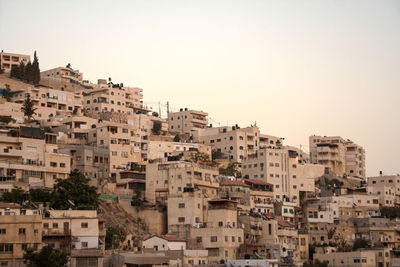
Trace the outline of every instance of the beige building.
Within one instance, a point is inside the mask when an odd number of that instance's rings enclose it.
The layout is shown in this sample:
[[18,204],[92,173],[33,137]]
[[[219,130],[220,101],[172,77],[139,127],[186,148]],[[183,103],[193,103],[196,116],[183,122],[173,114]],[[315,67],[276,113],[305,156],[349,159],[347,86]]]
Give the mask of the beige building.
[[15,67],[19,66],[21,62],[25,64],[27,64],[30,60],[30,56],[28,55],[19,54],[3,52],[3,49],[0,53],[0,63],[1,61],[0,69],[4,69],[6,71],[11,71],[12,66],[16,66]]
[[217,196],[217,192],[219,187],[218,175],[219,173],[217,168],[192,162],[182,161],[168,161],[163,163],[157,162],[146,164],[146,200],[153,203],[163,199],[164,192],[168,192],[168,200],[173,197],[179,198],[184,197],[184,193],[200,193],[206,197],[209,198]]
[[88,137],[88,144],[99,148],[108,149],[109,153],[108,157],[110,178],[115,182],[120,182],[121,177],[120,172],[122,171],[131,169],[132,163],[139,163],[142,161],[141,156],[141,138],[137,128],[131,124],[127,124],[104,121],[96,126],[96,128],[92,128]]
[[190,233],[192,245],[198,247],[208,250],[209,263],[218,263],[222,260],[229,260],[236,259],[239,254],[239,248],[244,242],[244,233],[242,228],[238,224],[237,203],[233,201],[220,199],[213,199],[208,201],[207,219],[205,227],[194,227],[190,229]]
[[185,134],[191,136],[194,130],[207,128],[208,121],[207,117],[208,113],[202,111],[190,110],[181,108],[179,112],[170,112],[168,115],[168,122],[169,132],[183,135]]
[[104,245],[105,239],[105,229],[102,221],[100,221],[97,215],[97,211],[87,210],[51,210],[46,212],[45,213],[42,222],[42,229],[43,243],[47,244],[56,249],[61,249],[70,255],[71,266],[82,266],[99,267],[103,266]]
[[173,142],[163,141],[157,141],[149,140],[147,147],[147,160],[153,160],[163,158],[169,156],[174,156],[182,153],[182,154],[186,155],[185,158],[190,159],[190,154],[194,154],[198,152],[201,153],[206,154],[211,161],[211,146],[203,145],[204,144],[190,143]]
[[233,162],[242,162],[243,159],[249,155],[257,152],[260,147],[260,132],[258,127],[254,126],[249,127],[245,128],[241,128],[236,126],[230,127],[223,127],[200,129],[194,133],[193,140],[197,142],[212,146],[214,149],[223,153],[223,155]]
[[350,252],[335,252],[323,254],[320,253],[314,254],[314,261],[318,260],[321,262],[327,262],[329,267],[348,267],[352,266],[359,267],[383,267],[390,266],[390,253],[388,249],[375,249],[373,250],[361,250]]
[[366,175],[365,160],[365,150],[360,146],[347,139],[346,140],[338,136],[316,136],[314,135],[309,137],[310,157],[312,163],[324,165],[326,173],[334,173],[339,176],[343,176],[344,175],[357,177],[365,179]]
[[115,84],[109,83],[107,84],[105,80],[99,80],[97,85],[93,85],[93,88],[84,90],[83,94],[83,98],[85,106],[85,111],[91,116],[96,116],[102,112],[114,112],[119,113],[132,114],[136,113],[135,110],[140,110],[143,106],[143,102],[142,100],[143,96],[141,88],[133,87],[126,87],[121,84]]
[[283,200],[284,198],[298,204],[299,198],[299,192],[314,192],[314,183],[315,179],[323,175],[323,165],[303,163],[299,158],[299,154],[294,147],[282,146],[280,147],[266,147],[261,149],[256,153],[247,156],[242,163],[242,176],[246,178],[255,179],[259,179],[274,185],[274,198],[277,200]]
[[41,86],[36,87],[27,87],[22,89],[16,90],[12,90],[12,101],[16,103],[22,104],[25,100],[28,93],[31,99],[34,104],[36,114],[32,117],[37,120],[46,120],[53,117],[57,115],[65,115],[63,116],[81,114],[82,104],[82,95],[78,93],[57,90],[47,87]]
[[7,181],[22,182],[29,185],[42,186],[52,188],[56,178],[67,178],[70,172],[70,159],[69,155],[59,153],[55,134],[45,132],[38,128],[34,128],[21,126],[17,128],[7,127],[3,127],[0,133],[0,176],[7,177]]
[[[42,246],[42,215],[24,215],[0,214],[0,266],[7,266],[20,267],[25,266],[23,258],[24,249],[31,248],[35,250],[40,250]],[[0,203],[0,209],[13,210],[11,209],[17,210],[21,207],[14,207],[13,204],[5,203]]]
[[63,79],[70,83],[82,83],[83,78],[83,74],[78,70],[74,70],[69,66],[68,65],[65,67],[59,67],[44,71],[40,73],[41,77],[41,79],[50,79],[48,78],[57,79]]
[[[374,188],[383,188],[383,186],[387,188],[390,188],[392,193],[394,192],[395,196],[395,202],[396,204],[400,203],[400,175],[391,175],[385,176],[387,175],[383,175],[379,176],[373,177],[368,177],[367,180],[367,190],[372,190],[377,191],[380,189],[371,189]],[[382,204],[385,203],[384,201]]]

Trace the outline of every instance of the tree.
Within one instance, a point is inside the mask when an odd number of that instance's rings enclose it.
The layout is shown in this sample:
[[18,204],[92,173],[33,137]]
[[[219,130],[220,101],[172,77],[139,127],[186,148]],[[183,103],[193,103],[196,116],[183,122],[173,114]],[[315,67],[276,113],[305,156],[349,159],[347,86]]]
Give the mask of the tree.
[[162,126],[162,123],[159,121],[154,121],[153,124],[152,133],[155,135],[160,135]]
[[117,248],[119,247],[120,243],[125,241],[127,234],[127,233],[126,229],[120,226],[114,226],[116,227],[108,226],[107,228],[105,240],[106,244],[106,249],[110,249]]
[[176,134],[173,140],[175,142],[180,142],[180,137],[178,133],[177,136]]
[[304,263],[304,265],[302,266],[307,267],[328,267],[328,263],[326,262],[320,262],[318,259],[313,262],[315,263]]
[[43,189],[39,188],[40,189],[30,189],[29,192],[30,200],[34,202],[52,202],[53,198],[51,190],[47,189]]
[[361,248],[366,248],[370,245],[368,245],[368,241],[364,239],[356,239],[353,245],[353,251],[355,251]]
[[8,102],[12,101],[11,100],[11,91],[10,86],[9,84],[5,84],[5,88],[3,90],[2,88],[2,93],[1,93],[3,98]]
[[[90,178],[89,180],[81,173],[75,169],[70,173],[69,178],[65,179],[56,179],[57,182],[54,187],[53,194],[53,200],[52,207],[56,209],[67,209],[72,207],[74,209],[88,209],[93,210],[97,208],[98,204],[98,199],[99,195],[96,190],[97,188],[89,185]],[[73,204],[69,203],[72,202]]]
[[132,197],[131,206],[133,206],[137,208],[137,210],[142,209],[144,204],[143,201],[142,196],[142,192],[140,190],[136,190],[135,193],[136,194]]
[[228,164],[227,168],[220,168],[219,171],[221,175],[232,176],[237,177],[235,178],[239,178],[241,177],[241,173],[238,168],[238,162],[233,162]]
[[32,121],[30,120],[33,119],[33,115],[36,115],[36,112],[35,112],[37,108],[34,107],[34,104],[30,97],[30,94],[27,94],[24,102],[21,108],[21,109],[24,113],[24,117],[25,115],[28,119],[28,121]]
[[31,80],[34,85],[38,85],[40,81],[40,70],[38,58],[35,50],[34,55],[34,59],[32,65],[32,80]]
[[26,260],[27,264],[28,267],[39,267],[48,266],[57,267],[61,267],[65,266],[68,262],[68,257],[66,253],[60,250],[55,250],[50,246],[45,246],[38,252],[34,252],[34,250],[32,249],[27,249],[24,254],[23,258]]
[[25,66],[24,64],[24,69],[23,80],[25,80],[29,82],[32,82],[33,80],[33,67],[31,62],[29,61]]
[[0,197],[0,201],[11,203],[15,203],[22,204],[23,201],[26,200],[27,197],[25,192],[22,188],[18,187],[14,187],[10,192],[4,192]]

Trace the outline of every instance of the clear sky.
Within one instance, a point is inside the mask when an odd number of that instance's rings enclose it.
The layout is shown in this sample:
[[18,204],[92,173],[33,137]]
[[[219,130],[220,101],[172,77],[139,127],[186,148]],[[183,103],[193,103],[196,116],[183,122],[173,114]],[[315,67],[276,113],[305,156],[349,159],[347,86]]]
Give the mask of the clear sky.
[[213,120],[226,124],[237,124],[244,127],[256,122],[263,133],[285,137],[285,143],[308,148],[308,136],[313,134],[324,135],[340,135],[364,146],[367,160],[367,176],[377,175],[380,169],[386,174],[400,174],[400,1],[339,0],[335,1],[307,0],[303,1],[229,0],[174,1],[168,0],[114,1],[36,1],[0,0],[0,49],[10,52],[31,54],[37,49],[41,70],[70,64],[84,73],[84,79],[94,80],[111,77],[113,81],[144,88],[144,102],[169,102],[173,110],[183,107],[207,111]]

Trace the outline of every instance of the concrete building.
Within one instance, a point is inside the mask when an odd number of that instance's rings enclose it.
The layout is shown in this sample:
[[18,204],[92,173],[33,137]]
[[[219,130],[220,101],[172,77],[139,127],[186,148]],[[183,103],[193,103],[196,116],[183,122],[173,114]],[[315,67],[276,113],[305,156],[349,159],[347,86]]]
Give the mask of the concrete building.
[[92,85],[93,88],[84,90],[83,95],[83,99],[85,106],[85,111],[89,116],[94,117],[98,116],[99,113],[106,112],[111,112],[129,114],[136,114],[135,110],[143,108],[142,97],[143,97],[141,88],[133,87],[126,87],[121,84],[106,83],[105,80],[99,80],[97,85]]
[[50,78],[57,79],[64,79],[70,83],[81,83],[83,79],[83,74],[78,70],[74,70],[69,66],[64,67],[59,67],[44,71],[43,70],[40,74],[42,79]]
[[[400,175],[380,175],[382,176],[368,177],[367,180],[367,189],[371,191],[379,191],[379,189],[371,189],[374,188],[384,188],[382,187],[390,188],[392,194],[394,191],[395,197],[395,204],[399,204],[400,202]],[[385,202],[381,203],[381,204],[385,205]]]
[[159,235],[161,236],[153,236],[143,240],[142,244],[142,248],[145,249],[154,249],[154,251],[158,251],[179,250],[186,250],[186,240],[173,236],[163,235]]
[[167,192],[169,197],[183,197],[185,193],[194,193],[198,192],[209,198],[216,197],[219,186],[218,175],[218,170],[217,168],[192,162],[182,161],[167,161],[162,163],[160,162],[149,163],[146,167],[146,200],[152,203],[163,200],[161,192]]
[[244,158],[251,154],[256,153],[260,147],[260,132],[259,128],[255,126],[251,126],[246,128],[241,128],[237,126],[233,126],[231,127],[223,127],[200,129],[194,132],[193,138],[195,142],[197,142],[212,146],[215,150],[219,151],[232,162],[242,162]]
[[19,66],[21,62],[25,64],[27,64],[30,60],[30,56],[28,55],[11,53],[3,52],[3,49],[0,53],[0,63],[1,61],[0,69],[3,69],[8,72],[11,71],[12,66],[16,66],[15,67]]
[[[40,250],[42,246],[42,215],[24,215],[0,214],[0,266],[7,266],[20,267],[25,266],[23,257],[24,249],[31,248],[35,250]],[[10,209],[17,208],[7,203],[0,203],[0,208]],[[8,207],[4,206],[8,204]]]
[[345,174],[348,176],[353,176],[365,179],[366,175],[365,160],[365,150],[360,146],[354,143],[348,139],[346,140],[339,136],[316,136],[314,135],[309,137],[310,157],[312,163],[325,165],[325,173],[333,173],[339,176],[343,176]]
[[39,120],[47,120],[57,115],[72,115],[81,114],[82,106],[82,95],[78,93],[57,90],[47,87],[41,86],[36,87],[27,87],[23,89],[16,90],[12,90],[12,101],[16,103],[22,104],[25,100],[27,95],[29,94],[31,99],[34,104],[36,114],[34,115],[34,119]]
[[326,262],[329,267],[348,267],[353,266],[358,267],[383,267],[390,266],[390,255],[389,250],[385,249],[376,249],[372,250],[361,250],[350,252],[336,252],[324,254],[318,253],[314,255],[314,261],[318,260],[321,262]]
[[105,239],[105,231],[103,223],[99,219],[97,215],[97,211],[91,210],[52,210],[45,212],[42,221],[42,229],[43,243],[47,244],[56,249],[60,249],[69,254],[70,258],[71,266],[88,266],[99,267],[103,266],[104,245]]
[[323,165],[304,163],[299,159],[299,154],[296,149],[288,146],[282,146],[278,147],[268,147],[260,149],[258,152],[247,156],[242,163],[242,176],[246,178],[255,179],[259,179],[274,185],[274,199],[279,200],[288,199],[292,202],[299,203],[299,192],[314,192],[314,183],[315,179],[323,175],[324,169]]
[[225,261],[235,259],[239,256],[239,248],[244,242],[243,229],[238,224],[237,203],[229,200],[213,199],[208,201],[208,203],[206,227],[198,227],[191,228],[190,233],[192,244],[202,248],[208,250],[209,263],[218,263],[222,260]]
[[181,108],[179,112],[172,112],[168,113],[168,124],[169,132],[177,134],[192,136],[194,130],[207,128],[208,121],[207,117],[208,113],[201,111],[192,110],[188,110],[187,108],[183,109]]
[[0,133],[0,176],[5,177],[9,177],[5,180],[16,182],[22,182],[30,185],[43,186],[52,188],[56,178],[67,178],[71,170],[70,165],[70,159],[69,155],[59,153],[56,141],[56,135],[51,133],[47,133],[38,128],[19,126],[21,127],[3,127]]

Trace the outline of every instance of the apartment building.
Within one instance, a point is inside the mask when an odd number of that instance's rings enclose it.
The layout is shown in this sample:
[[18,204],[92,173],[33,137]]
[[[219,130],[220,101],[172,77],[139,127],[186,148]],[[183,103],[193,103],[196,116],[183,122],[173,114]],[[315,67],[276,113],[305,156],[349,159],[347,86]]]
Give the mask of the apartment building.
[[103,266],[104,245],[100,245],[105,243],[105,232],[103,222],[98,220],[97,211],[93,210],[51,210],[44,212],[44,216],[42,220],[42,231],[43,243],[51,246],[56,249],[60,249],[69,254],[70,258],[71,266],[84,266],[99,267]]
[[216,150],[222,152],[224,156],[228,158],[231,162],[242,162],[243,159],[249,155],[255,153],[260,147],[260,132],[258,127],[254,126],[249,127],[245,128],[241,128],[236,126],[230,127],[222,127],[202,129],[195,132],[193,137],[194,141],[200,143],[212,146]]
[[8,72],[11,71],[12,66],[18,67],[21,63],[27,64],[30,60],[30,56],[28,55],[11,53],[4,52],[3,49],[0,53],[0,63],[1,61],[0,69],[3,69]]
[[218,263],[222,260],[226,261],[227,260],[236,259],[239,254],[239,248],[244,242],[244,231],[238,224],[237,202],[234,201],[215,198],[208,201],[207,218],[205,227],[195,227],[191,228],[190,234],[192,242],[198,246],[208,250],[209,263]]
[[[42,246],[42,215],[30,215],[4,214],[4,213],[0,215],[0,266],[6,266],[21,267],[26,266],[23,258],[24,250],[28,248],[32,248],[35,250],[40,250]],[[11,209],[15,208],[19,209],[21,207],[13,207],[13,204],[5,203],[0,203],[0,208]]]
[[209,160],[211,160],[212,154],[211,146],[203,145],[204,144],[190,143],[174,142],[150,140],[149,139],[147,147],[147,160],[153,160],[176,155],[180,154],[184,154],[186,159],[190,159],[190,157],[196,153],[200,153],[204,154],[208,156]]
[[82,106],[82,95],[78,93],[57,90],[47,87],[41,86],[36,87],[27,87],[23,89],[15,90],[12,91],[12,101],[16,103],[22,104],[25,100],[27,95],[29,94],[32,102],[33,102],[36,109],[34,118],[38,120],[47,120],[57,115],[65,115],[63,116],[81,114]]
[[78,71],[80,70],[75,70],[70,67],[70,65],[65,66],[67,67],[57,67],[49,70],[43,71],[40,73],[41,77],[41,79],[51,78],[56,79],[63,79],[69,82],[70,83],[82,83],[83,77],[83,73]]
[[218,178],[219,172],[217,168],[192,162],[179,160],[177,161],[155,162],[146,165],[146,200],[152,203],[156,203],[158,197],[162,197],[164,192],[167,192],[169,197],[168,200],[173,197],[183,197],[185,193],[194,193],[199,192],[207,198],[216,197],[218,192],[219,184]]
[[83,91],[83,100],[85,104],[85,111],[89,116],[94,117],[103,112],[112,112],[128,114],[135,114],[137,110],[141,110],[143,107],[143,102],[142,100],[143,96],[141,88],[133,87],[127,87],[120,84],[106,83],[105,80],[99,80],[97,85],[93,85],[93,88],[89,89]]
[[339,136],[318,136],[314,135],[309,137],[310,157],[312,163],[324,165],[326,173],[333,173],[339,176],[343,176],[344,175],[357,177],[365,179],[366,175],[365,160],[365,150],[360,146],[354,143],[348,139],[346,140]]
[[207,120],[208,113],[202,111],[183,109],[182,107],[179,112],[172,112],[168,113],[168,126],[169,132],[177,134],[192,136],[194,130],[207,128],[208,122],[208,118]]
[[8,102],[1,100],[0,101],[0,116],[5,116],[3,117],[10,116],[15,122],[20,124],[24,122],[24,114],[22,110],[21,111],[22,105],[18,103]]
[[387,218],[377,217],[365,217],[363,218],[355,218],[353,219],[356,230],[356,238],[361,238],[366,240],[370,242],[372,246],[384,247],[391,248],[398,248],[400,241],[400,235],[397,231],[398,227],[400,226],[398,220],[391,220]]
[[138,163],[142,161],[140,148],[141,146],[141,139],[137,127],[131,124],[127,124],[105,121],[98,124],[96,128],[92,128],[88,137],[88,144],[100,148],[109,150],[109,155],[102,158],[104,159],[108,158],[109,167],[107,168],[111,178],[113,181],[120,182],[121,178],[120,172],[122,171],[131,169],[132,163]]
[[314,192],[314,183],[315,179],[323,175],[324,169],[323,165],[303,163],[299,158],[299,154],[296,149],[288,146],[274,147],[264,147],[257,152],[247,156],[242,162],[242,176],[246,178],[262,180],[273,185],[274,198],[277,200],[281,200],[288,199],[293,202],[298,203],[299,199],[299,192]]
[[[400,203],[400,175],[380,175],[382,176],[368,177],[367,180],[367,186],[368,190],[373,191],[379,192],[379,191],[383,192],[383,187],[388,188],[390,189],[392,194],[394,191],[395,199],[395,203]],[[386,201],[380,202],[384,205],[385,205]],[[386,196],[386,194],[381,194],[381,196]],[[372,189],[374,188],[381,188],[379,189]]]
[[51,133],[47,133],[38,128],[26,127],[22,126],[18,127],[9,127],[3,126],[0,132],[0,176],[5,177],[7,181],[20,182],[30,185],[43,186],[52,188],[56,178],[67,178],[70,172],[70,159],[69,155],[59,153],[56,141],[56,135]]
[[390,263],[391,262],[389,249],[382,248],[380,249],[368,249],[349,252],[345,252],[319,253],[314,254],[314,261],[318,260],[321,262],[326,262],[329,267],[345,267],[349,266],[362,267],[382,267],[391,266]]

